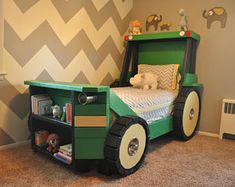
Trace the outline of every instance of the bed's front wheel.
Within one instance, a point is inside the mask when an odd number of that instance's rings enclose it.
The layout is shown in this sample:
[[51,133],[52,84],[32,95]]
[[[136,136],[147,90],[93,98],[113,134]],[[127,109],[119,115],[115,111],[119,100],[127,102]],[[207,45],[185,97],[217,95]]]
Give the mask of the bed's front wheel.
[[176,102],[174,113],[174,119],[173,117],[174,123],[174,129],[177,136],[182,140],[188,140],[193,137],[197,128],[198,123],[200,114],[200,99],[199,95],[197,91],[191,88],[187,88],[182,90]]
[[148,144],[149,138],[149,134],[148,127],[146,122],[137,117],[119,117],[115,122],[111,128],[107,137],[105,147],[105,158],[108,162],[111,168],[112,168],[121,175],[126,176],[131,174],[135,172],[140,167],[144,160]]

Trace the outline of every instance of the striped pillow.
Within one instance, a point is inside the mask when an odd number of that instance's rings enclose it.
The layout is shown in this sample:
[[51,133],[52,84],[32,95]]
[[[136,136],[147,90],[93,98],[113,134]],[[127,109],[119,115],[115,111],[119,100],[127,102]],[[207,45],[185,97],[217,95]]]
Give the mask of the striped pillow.
[[143,73],[152,73],[157,75],[158,77],[159,85],[157,86],[161,89],[164,89],[173,90],[177,88],[177,77],[179,65],[179,64],[160,65],[155,65],[142,64],[138,65],[138,74]]

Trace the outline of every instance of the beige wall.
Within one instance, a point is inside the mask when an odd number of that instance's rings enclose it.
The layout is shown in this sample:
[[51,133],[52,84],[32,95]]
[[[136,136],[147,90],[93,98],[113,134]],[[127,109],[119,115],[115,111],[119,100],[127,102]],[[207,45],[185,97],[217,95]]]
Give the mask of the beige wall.
[[3,18],[3,0],[0,0],[0,81],[2,78],[1,74],[3,71],[3,21],[4,23]]
[[[149,0],[145,1],[141,0],[135,0],[131,18],[133,20],[138,19],[144,22],[147,16],[154,13],[163,15],[163,22],[173,23],[172,30],[178,30],[178,26],[179,18],[178,11],[180,8],[184,8],[188,16],[189,24],[188,23],[189,29],[201,34],[201,40],[198,51],[197,58],[197,72],[200,82],[204,84],[205,89],[204,90],[202,112],[200,130],[212,133],[219,133],[221,106],[222,98],[235,98],[235,54],[234,50],[235,44],[235,0],[199,0],[195,1],[187,0]],[[206,20],[202,17],[202,13],[205,8],[207,10],[216,6],[222,6],[227,10],[228,16],[227,25],[225,29],[221,29],[219,23],[212,24],[212,28],[208,30],[206,26]]]

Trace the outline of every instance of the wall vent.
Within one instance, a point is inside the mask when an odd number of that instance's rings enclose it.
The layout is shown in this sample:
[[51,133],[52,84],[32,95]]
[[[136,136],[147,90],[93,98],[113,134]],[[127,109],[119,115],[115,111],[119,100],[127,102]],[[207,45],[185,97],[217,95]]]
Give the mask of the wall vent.
[[224,133],[228,134],[235,135],[235,100],[227,99],[223,99],[222,111],[221,116],[220,133],[220,137],[222,140]]

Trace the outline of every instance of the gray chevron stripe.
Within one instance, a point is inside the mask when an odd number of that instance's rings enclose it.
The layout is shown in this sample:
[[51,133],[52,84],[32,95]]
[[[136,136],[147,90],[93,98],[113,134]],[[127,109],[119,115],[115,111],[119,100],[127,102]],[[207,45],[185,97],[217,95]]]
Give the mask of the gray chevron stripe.
[[0,81],[0,89],[1,87],[0,96],[0,100],[10,108],[19,118],[24,119],[27,114],[28,114],[29,108],[29,98],[28,91],[22,94],[18,92],[18,90],[5,79],[4,81]]
[[[84,7],[84,0],[51,0],[51,1],[57,10],[64,21],[67,22],[83,7]],[[87,0],[89,1],[91,0]]]
[[108,73],[107,74],[101,82],[100,84],[102,85],[106,85],[109,86],[114,80],[111,75],[112,74]]
[[5,21],[4,26],[4,46],[6,50],[10,53],[21,66],[24,66],[44,45],[48,45],[47,46],[57,59],[64,68],[67,66],[80,51],[80,50],[84,50],[91,63],[96,70],[103,61],[105,57],[110,53],[112,57],[117,64],[118,65],[120,57],[121,56],[116,46],[111,37],[108,37],[107,39],[97,51],[92,44],[85,32],[82,30],[71,40],[67,46],[64,46],[60,40],[47,21],[45,21],[36,29],[24,40],[22,41],[17,34],[8,23],[9,22]]
[[24,13],[37,3],[39,0],[14,0],[15,3],[22,12]]
[[87,84],[88,83],[89,85],[90,82],[87,78],[83,72],[80,72],[72,82],[76,83],[80,83]]
[[0,128],[0,146],[9,144],[14,143],[16,142],[4,131],[4,130]]
[[68,22],[80,9],[84,7],[88,13],[90,18],[95,26],[97,30],[103,25],[108,18],[112,17],[121,35],[123,35],[127,28],[130,20],[130,17],[131,11],[128,13],[126,17],[122,20],[113,2],[114,1],[110,1],[99,11],[98,12],[91,0],[52,0],[52,2],[59,13],[65,22]]
[[53,79],[46,70],[42,70],[44,71],[36,78],[36,80],[49,81],[55,81]]

